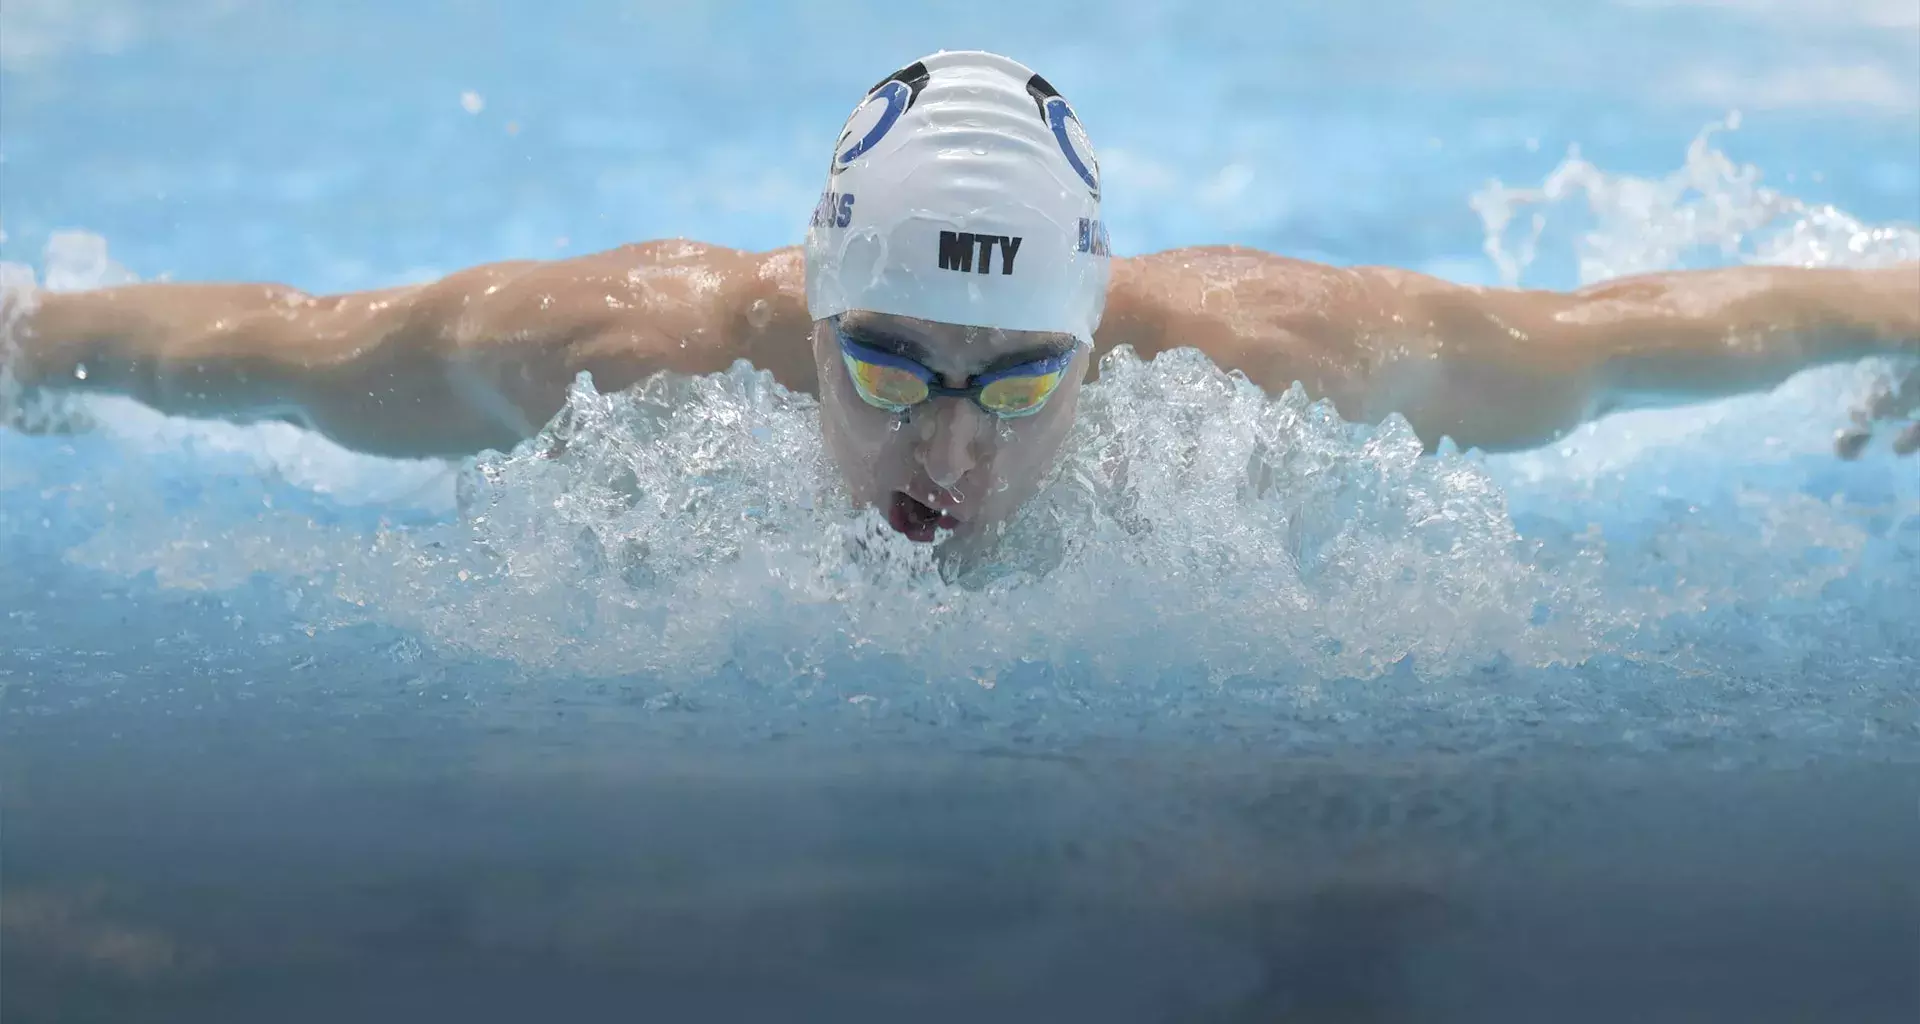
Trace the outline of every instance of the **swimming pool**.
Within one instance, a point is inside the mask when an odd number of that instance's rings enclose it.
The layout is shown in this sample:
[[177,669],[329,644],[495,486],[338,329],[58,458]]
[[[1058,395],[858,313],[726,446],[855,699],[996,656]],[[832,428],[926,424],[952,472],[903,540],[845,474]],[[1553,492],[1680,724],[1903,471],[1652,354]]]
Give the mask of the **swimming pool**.
[[[719,1020],[781,1011],[802,1019],[1904,1019],[1916,1003],[1920,842],[1920,467],[1877,442],[1852,463],[1831,455],[1832,435],[1888,364],[1810,371],[1772,393],[1677,411],[1619,414],[1537,453],[1424,457],[1403,425],[1348,426],[1296,395],[1267,396],[1179,354],[1148,365],[1117,359],[1090,390],[1057,478],[994,560],[966,563],[911,546],[837,506],[809,402],[746,370],[601,396],[586,382],[542,438],[461,465],[362,458],[292,428],[170,420],[110,399],[64,404],[56,433],[0,430],[0,632],[6,1014],[9,1019],[518,1019],[538,1007]],[[1637,270],[1758,260],[1870,265],[1920,256],[1920,26],[1908,5],[1689,2],[1371,8],[974,5],[933,13],[879,5],[445,4],[9,3],[0,15],[0,254],[57,288],[148,278],[281,280],[318,292],[420,279],[485,259],[563,255],[669,234],[755,248],[792,243],[818,186],[822,142],[862,88],[906,58],[941,46],[998,48],[1040,68],[1075,102],[1100,148],[1117,250],[1229,241],[1340,263],[1387,262],[1467,281],[1565,286]]]

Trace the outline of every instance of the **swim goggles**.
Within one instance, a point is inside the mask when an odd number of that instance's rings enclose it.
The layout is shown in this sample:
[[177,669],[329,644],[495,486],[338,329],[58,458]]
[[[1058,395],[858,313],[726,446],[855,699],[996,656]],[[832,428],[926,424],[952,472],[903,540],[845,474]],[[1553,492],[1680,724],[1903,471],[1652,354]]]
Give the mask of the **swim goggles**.
[[828,318],[856,391],[868,404],[898,414],[937,397],[969,398],[987,412],[1000,417],[1021,417],[1038,413],[1060,385],[1077,351],[1077,346],[1061,354],[972,376],[964,387],[947,387],[940,383],[938,374],[912,358],[860,344],[842,329],[839,316]]

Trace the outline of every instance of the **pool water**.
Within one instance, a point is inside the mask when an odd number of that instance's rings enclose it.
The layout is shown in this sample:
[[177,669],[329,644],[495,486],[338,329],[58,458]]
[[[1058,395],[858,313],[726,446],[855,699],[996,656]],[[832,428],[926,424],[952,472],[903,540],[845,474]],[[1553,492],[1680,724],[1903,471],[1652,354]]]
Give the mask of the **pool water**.
[[[1117,354],[1088,392],[1054,479],[994,551],[914,547],[845,505],[817,444],[817,406],[748,368],[602,395],[586,379],[538,439],[459,463],[365,458],[292,427],[174,420],[110,397],[32,402],[0,389],[0,905],[6,1020],[668,1019],[673,1020],[1907,1020],[1920,1004],[1920,467],[1878,438],[1854,461],[1836,459],[1832,437],[1867,393],[1907,368],[1885,359],[1807,371],[1767,395],[1611,416],[1537,452],[1424,454],[1404,424],[1347,425],[1300,393],[1265,395],[1184,352],[1148,364]],[[673,234],[754,249],[793,243],[820,182],[821,144],[872,79],[938,46],[998,48],[1039,68],[1074,101],[1100,150],[1116,250],[1231,241],[1338,263],[1393,263],[1465,282],[1564,287],[1645,270],[1761,261],[1876,267],[1920,256],[1920,20],[1905,3],[1686,2],[1369,6],[972,5],[924,12],[873,4],[299,4],[9,0],[0,17],[0,287],[74,288],[137,279],[284,281],[316,292],[408,282],[487,259],[562,256]]]

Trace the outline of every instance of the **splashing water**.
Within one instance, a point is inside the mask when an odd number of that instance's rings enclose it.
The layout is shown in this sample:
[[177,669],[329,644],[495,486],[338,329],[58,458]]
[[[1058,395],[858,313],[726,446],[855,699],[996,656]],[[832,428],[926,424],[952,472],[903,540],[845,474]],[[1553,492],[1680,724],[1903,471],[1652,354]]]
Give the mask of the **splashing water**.
[[[1545,451],[1492,459],[1449,451],[1427,457],[1403,420],[1352,426],[1297,390],[1272,397],[1187,350],[1144,363],[1122,350],[1106,360],[1049,484],[992,546],[914,546],[848,503],[820,449],[817,405],[744,365],[707,378],[664,376],[619,395],[576,381],[564,411],[533,440],[454,468],[353,457],[293,428],[185,424],[106,399],[67,403],[95,420],[94,432],[59,438],[0,432],[0,524],[58,535],[67,566],[171,590],[237,594],[265,579],[308,635],[377,624],[451,657],[506,661],[551,688],[622,678],[646,693],[645,708],[791,723],[816,712],[1063,737],[1157,728],[1277,735],[1292,743],[1502,744],[1530,737],[1589,743],[1759,742],[1778,736],[1847,744],[1920,742],[1913,691],[1920,646],[1898,610],[1920,597],[1920,482],[1884,452],[1842,465],[1825,450],[1831,422],[1877,370],[1850,366],[1802,376],[1774,394],[1680,412],[1615,417]],[[1763,189],[1701,137],[1681,172],[1659,183],[1614,177],[1572,158],[1536,190],[1491,189],[1474,200],[1488,226],[1488,252],[1515,281],[1533,255],[1504,241],[1518,209],[1585,191],[1601,226],[1581,242],[1582,279],[1674,265],[1703,244],[1737,260],[1874,266],[1920,254],[1911,227],[1873,228]],[[113,264],[78,241],[95,277],[48,271],[49,286],[102,283]]]
[[1684,166],[1663,178],[1651,180],[1607,173],[1580,157],[1577,146],[1538,188],[1508,188],[1495,180],[1469,200],[1485,229],[1484,249],[1507,286],[1517,286],[1538,254],[1538,244],[1550,221],[1547,211],[1538,209],[1525,219],[1524,232],[1513,238],[1521,213],[1531,207],[1553,208],[1583,194],[1594,226],[1577,240],[1578,279],[1583,285],[1628,275],[1731,262],[1780,265],[1882,267],[1920,259],[1920,231],[1909,225],[1869,226],[1830,205],[1809,204],[1760,184],[1760,169],[1736,163],[1711,145],[1716,134],[1740,127],[1738,113],[1702,131],[1690,144]]

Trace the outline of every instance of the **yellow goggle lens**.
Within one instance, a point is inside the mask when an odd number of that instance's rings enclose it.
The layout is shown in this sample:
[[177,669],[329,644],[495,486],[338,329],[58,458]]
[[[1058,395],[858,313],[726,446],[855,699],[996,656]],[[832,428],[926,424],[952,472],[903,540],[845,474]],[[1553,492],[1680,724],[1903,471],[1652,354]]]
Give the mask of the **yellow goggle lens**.
[[997,415],[1008,416],[1030,415],[1038,410],[1058,387],[1064,375],[1064,370],[1041,375],[1010,377],[994,381],[983,390],[979,398],[980,404]]
[[914,374],[904,369],[861,361],[850,355],[842,354],[850,376],[862,398],[872,404],[897,411],[910,407],[926,400],[929,394],[926,383]]

